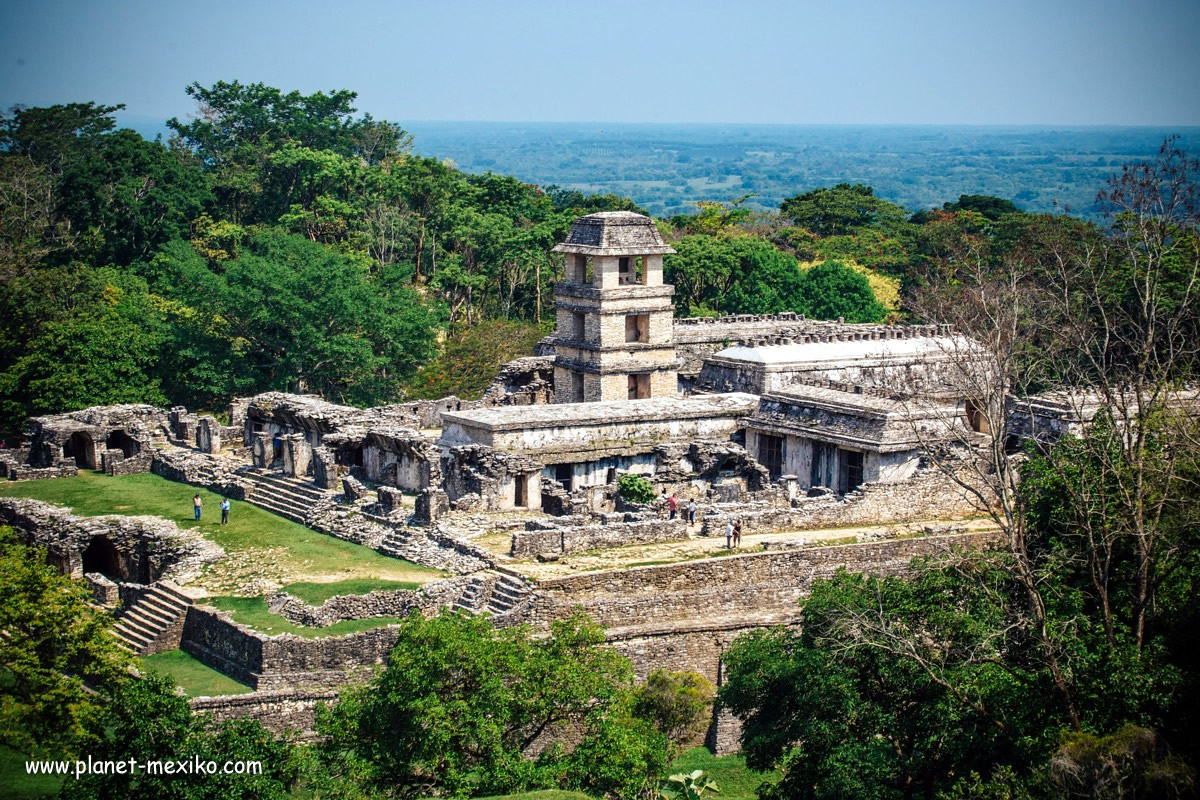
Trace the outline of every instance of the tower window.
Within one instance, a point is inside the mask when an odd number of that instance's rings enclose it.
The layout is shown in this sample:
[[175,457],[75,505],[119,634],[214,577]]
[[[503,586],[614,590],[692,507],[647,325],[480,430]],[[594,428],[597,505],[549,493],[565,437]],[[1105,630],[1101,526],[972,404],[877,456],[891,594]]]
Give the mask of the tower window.
[[626,342],[649,343],[649,315],[643,314],[632,314],[625,316],[625,324]]
[[628,399],[632,400],[639,399],[646,399],[650,397],[650,377],[648,374],[628,375]]

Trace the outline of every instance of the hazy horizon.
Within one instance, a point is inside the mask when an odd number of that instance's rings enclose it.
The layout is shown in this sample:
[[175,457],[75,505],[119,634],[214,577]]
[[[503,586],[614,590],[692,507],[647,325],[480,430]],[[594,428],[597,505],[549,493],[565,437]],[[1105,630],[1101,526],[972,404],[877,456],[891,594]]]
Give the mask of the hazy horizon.
[[504,3],[356,2],[333,13],[313,1],[247,3],[219,0],[197,7],[126,0],[103,4],[52,0],[12,6],[0,35],[0,91],[5,107],[87,101],[126,105],[129,115],[163,120],[193,111],[185,86],[237,80],[304,92],[350,89],[359,93],[358,109],[397,122],[820,125],[1200,126],[1200,51],[1192,40],[1200,25],[1200,2],[1173,0],[1147,5],[1121,0],[1022,0],[990,6],[933,0],[910,4],[865,0],[837,4],[758,0],[732,8],[715,0],[669,0],[651,4],[622,0],[589,6],[534,0]]

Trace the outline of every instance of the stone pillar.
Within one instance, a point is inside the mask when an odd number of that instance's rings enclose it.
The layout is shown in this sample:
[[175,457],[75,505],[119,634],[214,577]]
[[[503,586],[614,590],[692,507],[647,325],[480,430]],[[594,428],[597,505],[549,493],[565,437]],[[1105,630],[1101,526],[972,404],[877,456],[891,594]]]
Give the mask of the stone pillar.
[[252,430],[247,417],[247,410],[252,398],[236,398],[230,402],[229,406],[230,424],[230,428],[241,428],[243,431],[243,445],[248,447],[251,443],[251,438]]
[[414,514],[414,522],[421,524],[431,524],[449,511],[449,500],[445,492],[439,489],[427,488],[417,495]]
[[312,461],[314,484],[320,488],[327,489],[332,489],[337,486],[338,476],[335,455],[328,447],[319,447],[312,450],[313,457]]
[[253,466],[259,468],[265,468],[269,467],[273,459],[273,451],[272,434],[265,432],[259,432],[254,434],[251,444],[251,457]]
[[796,475],[781,475],[779,481],[786,493],[787,500],[790,502],[798,496],[799,480]]
[[179,439],[185,442],[195,442],[198,424],[196,415],[187,414],[179,418],[177,434]]
[[281,437],[283,448],[283,470],[286,475],[297,477],[303,477],[307,474],[312,458],[312,448],[303,434],[288,434]]
[[207,415],[199,417],[196,430],[196,446],[202,453],[216,453],[220,451],[221,446],[220,427],[218,421],[212,416]]
[[117,462],[124,460],[125,456],[123,451],[119,449],[110,449],[104,450],[101,454],[101,468],[104,473],[110,476],[116,475],[115,470]]
[[390,514],[403,508],[402,502],[403,494],[399,489],[387,486],[380,486],[377,490],[379,501],[384,514]]

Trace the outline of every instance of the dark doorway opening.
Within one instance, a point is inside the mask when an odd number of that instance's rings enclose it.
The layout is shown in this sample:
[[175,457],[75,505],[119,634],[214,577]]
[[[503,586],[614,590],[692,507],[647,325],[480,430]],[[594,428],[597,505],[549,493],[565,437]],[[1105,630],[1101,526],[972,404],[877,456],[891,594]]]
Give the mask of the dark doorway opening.
[[95,469],[93,441],[87,433],[77,432],[71,435],[65,444],[63,452],[65,458],[74,458],[77,468]]
[[558,482],[569,492],[573,490],[573,468],[571,464],[559,464],[555,466],[555,480]]
[[110,449],[118,449],[122,451],[123,455],[128,459],[139,452],[140,445],[135,440],[122,430],[115,430],[109,434],[106,440],[106,447]]
[[528,505],[527,494],[527,476],[522,474],[514,475],[514,484],[515,488],[514,505],[517,507],[525,507]]
[[844,494],[860,487],[863,482],[863,453],[858,451],[839,450],[840,483],[839,491]]
[[759,434],[759,461],[769,472],[772,480],[777,479],[782,473],[784,453],[784,442],[782,437],[766,434]]
[[103,536],[96,536],[91,539],[82,556],[83,573],[99,573],[115,581],[121,581],[125,579],[124,571],[121,567],[121,561],[119,552],[113,543],[107,538]]

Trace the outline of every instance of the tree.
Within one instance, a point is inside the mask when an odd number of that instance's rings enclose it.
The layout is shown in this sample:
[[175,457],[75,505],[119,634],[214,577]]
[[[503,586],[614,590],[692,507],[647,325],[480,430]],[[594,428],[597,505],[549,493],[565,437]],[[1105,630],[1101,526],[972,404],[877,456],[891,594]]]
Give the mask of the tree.
[[327,396],[366,403],[382,401],[395,396],[402,381],[432,354],[437,316],[409,289],[372,281],[362,260],[351,258],[309,240],[276,232],[265,232],[245,240],[239,258],[222,262],[219,270],[213,269],[186,246],[171,248],[161,268],[170,276],[164,279],[194,309],[197,322],[209,330],[226,330],[231,344],[235,342],[255,373],[257,387],[321,392]]
[[[329,769],[336,774],[363,774],[372,785],[396,787],[402,794],[441,795],[487,795],[556,787],[629,795],[661,774],[666,762],[666,739],[630,713],[632,674],[629,662],[604,645],[602,631],[580,614],[553,624],[549,638],[534,639],[525,627],[495,629],[487,618],[444,612],[433,619],[414,614],[401,623],[398,640],[384,672],[368,685],[352,693],[319,719],[318,728],[330,738],[320,747]],[[550,741],[569,729],[580,737],[570,753]]]
[[130,661],[109,632],[112,617],[92,606],[83,583],[58,574],[46,564],[44,551],[24,546],[9,527],[0,530],[0,649],[0,742],[30,756],[72,758],[91,750],[102,711],[101,699],[85,689],[85,682],[108,687],[128,679],[125,670]]
[[780,206],[781,214],[790,218],[798,225],[822,237],[856,233],[864,229],[875,229],[885,233],[895,233],[907,226],[908,214],[902,207],[875,196],[872,188],[859,184],[842,183],[832,187],[819,188],[785,199]]
[[[72,800],[100,800],[104,798],[182,798],[186,800],[215,800],[232,797],[272,800],[288,799],[301,774],[302,760],[297,748],[265,731],[257,721],[242,718],[217,724],[192,712],[186,697],[178,694],[171,678],[152,675],[124,682],[113,693],[98,722],[99,741],[88,753],[95,761],[126,762],[164,761],[205,764],[203,773],[159,774],[142,769],[133,772],[84,775],[64,783],[60,796]],[[226,773],[224,767],[239,762],[254,762],[258,767],[243,774]]]
[[834,260],[828,260],[812,267],[803,274],[800,290],[800,310],[814,319],[833,319],[842,318],[848,323],[881,322],[887,312],[877,300],[867,277]]
[[677,252],[664,259],[665,279],[676,286],[676,311],[685,315],[708,312],[758,314],[800,310],[802,277],[794,258],[778,250],[768,242],[749,236],[721,237],[695,235],[684,237],[673,244]]
[[636,690],[635,713],[642,718],[652,720],[658,729],[676,745],[685,744],[707,727],[716,690],[705,677],[697,673],[688,671],[671,671],[657,667],[648,676],[645,683]]
[[653,501],[656,497],[653,485],[649,479],[630,473],[626,473],[618,476],[618,485],[621,495],[628,500],[635,503],[648,503]]

